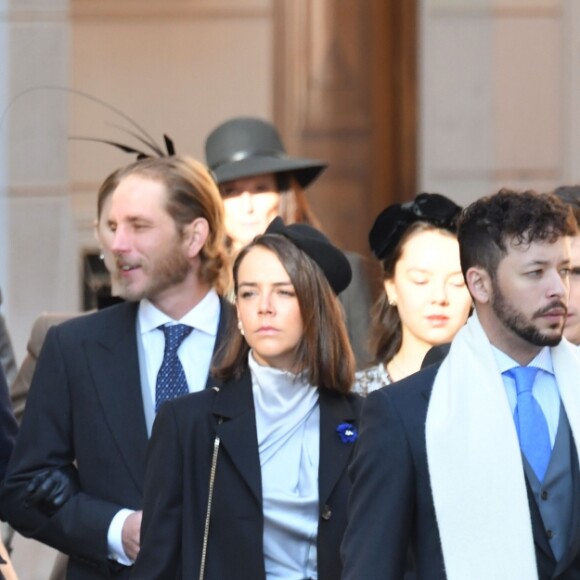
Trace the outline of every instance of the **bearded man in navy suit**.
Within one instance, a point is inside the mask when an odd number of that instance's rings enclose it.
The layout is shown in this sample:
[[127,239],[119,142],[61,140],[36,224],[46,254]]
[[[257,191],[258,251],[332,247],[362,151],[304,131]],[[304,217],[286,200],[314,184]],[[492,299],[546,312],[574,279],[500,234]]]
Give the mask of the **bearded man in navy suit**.
[[[217,189],[205,167],[191,159],[173,156],[138,161],[113,173],[103,184],[99,193],[99,208],[110,195],[106,249],[114,257],[112,274],[119,293],[127,302],[64,323],[50,329],[38,361],[20,431],[0,497],[0,515],[24,535],[39,540],[69,555],[68,579],[127,578],[138,553],[146,447],[159,400],[156,376],[164,363],[165,327],[179,324],[190,327],[177,352],[187,392],[203,390],[212,380],[208,378],[212,355],[225,331],[231,306],[219,296],[226,286],[222,203]],[[35,476],[53,468],[67,474],[77,493],[51,516],[24,505],[28,487]]]
[[570,238],[577,226],[568,208],[554,196],[504,190],[471,204],[461,216],[458,233],[463,274],[475,304],[475,312],[454,339],[444,361],[370,395],[363,408],[360,433],[351,469],[353,485],[349,502],[349,522],[342,546],[344,566],[343,580],[395,580],[404,578],[408,549],[412,551],[418,580],[453,580],[574,580],[580,578],[580,476],[578,452],[580,441],[580,358],[575,347],[562,338],[566,317],[570,267]]

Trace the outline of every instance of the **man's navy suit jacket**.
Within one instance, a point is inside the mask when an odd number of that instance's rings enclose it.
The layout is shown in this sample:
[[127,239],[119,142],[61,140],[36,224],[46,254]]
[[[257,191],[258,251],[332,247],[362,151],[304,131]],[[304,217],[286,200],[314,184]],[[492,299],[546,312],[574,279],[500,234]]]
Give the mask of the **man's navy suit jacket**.
[[[142,397],[136,326],[138,303],[122,303],[89,315],[70,320],[49,330],[34,375],[20,432],[0,496],[0,515],[24,535],[32,537],[70,555],[67,578],[88,580],[107,577],[126,578],[131,570],[108,559],[107,532],[113,516],[122,508],[142,510],[146,452],[148,440]],[[26,487],[36,473],[51,466],[66,469],[80,491],[51,517],[23,507]],[[232,306],[222,299],[216,348],[229,329]]]
[[[439,365],[433,365],[401,381],[371,393],[365,402],[361,418],[361,431],[350,472],[354,481],[349,503],[349,522],[342,547],[344,565],[343,580],[370,580],[403,579],[405,572],[407,551],[409,544],[414,554],[417,580],[442,580],[446,578],[440,540],[433,503],[426,455],[425,424],[430,394]],[[528,485],[528,493],[539,576],[540,580],[576,580],[580,578],[580,475],[575,444],[571,456],[574,490],[574,508],[569,547],[561,562],[556,562],[550,548],[537,505]]]

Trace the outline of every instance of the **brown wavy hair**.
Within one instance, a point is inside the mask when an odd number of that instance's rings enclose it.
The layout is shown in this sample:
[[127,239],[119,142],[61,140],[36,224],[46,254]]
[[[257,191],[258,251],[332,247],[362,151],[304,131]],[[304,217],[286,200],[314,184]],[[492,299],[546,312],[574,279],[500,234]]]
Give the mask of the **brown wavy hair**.
[[[306,254],[285,237],[277,234],[264,234],[257,237],[240,251],[235,260],[233,268],[234,289],[237,297],[239,267],[244,258],[256,247],[266,248],[277,256],[288,274],[297,296],[304,329],[302,338],[296,348],[295,367],[305,372],[309,383],[319,388],[344,394],[350,392],[354,379],[355,361],[345,325],[343,311],[321,268]],[[233,332],[230,339],[224,342],[216,357],[213,373],[216,378],[226,380],[239,377],[246,368],[249,349],[249,345],[239,332]]]

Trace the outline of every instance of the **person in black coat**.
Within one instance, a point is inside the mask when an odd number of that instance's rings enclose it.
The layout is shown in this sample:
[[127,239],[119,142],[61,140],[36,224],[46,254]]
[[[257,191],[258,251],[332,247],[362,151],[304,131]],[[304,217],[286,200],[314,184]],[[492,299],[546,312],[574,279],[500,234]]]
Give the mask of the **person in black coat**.
[[[476,310],[454,338],[448,352],[432,353],[433,364],[395,384],[375,391],[367,398],[361,417],[361,431],[350,470],[353,481],[347,526],[342,547],[343,580],[403,579],[408,548],[413,551],[417,580],[511,580],[515,578],[545,580],[575,580],[580,578],[580,478],[578,444],[580,437],[580,360],[575,347],[563,339],[570,264],[569,237],[577,232],[570,212],[551,195],[503,190],[494,195],[478,200],[465,209],[458,227],[462,269]],[[522,373],[530,382],[522,385]]]
[[[156,377],[161,374],[166,343],[163,328],[179,324],[190,327],[176,355],[187,353],[184,388],[202,391],[207,385],[213,351],[224,335],[232,305],[218,295],[223,288],[225,258],[222,204],[216,186],[204,166],[190,159],[177,156],[139,161],[115,172],[104,182],[99,195],[112,197],[107,222],[111,236],[110,249],[115,258],[113,275],[126,302],[49,328],[31,386],[21,428],[0,495],[0,515],[24,535],[48,544],[70,556],[67,573],[69,579],[127,578],[138,549],[146,449],[159,392]],[[76,494],[51,516],[23,506],[30,486],[44,471],[53,468],[68,476]]]
[[351,276],[346,257],[313,228],[303,224],[286,225],[277,217],[265,232],[240,252],[233,267],[239,330],[221,353],[215,375],[225,381],[223,386],[164,405],[155,422],[147,460],[141,548],[131,579],[189,578],[255,580],[271,578],[337,580],[341,574],[339,547],[346,524],[346,502],[350,487],[346,469],[358,434],[359,396],[350,394],[355,362],[335,295],[348,284]]

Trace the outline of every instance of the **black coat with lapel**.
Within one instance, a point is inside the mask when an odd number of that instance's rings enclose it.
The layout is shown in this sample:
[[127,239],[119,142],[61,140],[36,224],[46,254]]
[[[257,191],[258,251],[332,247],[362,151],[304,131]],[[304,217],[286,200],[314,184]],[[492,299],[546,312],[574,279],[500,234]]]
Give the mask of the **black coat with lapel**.
[[[0,514],[24,535],[32,537],[70,555],[68,578],[80,579],[128,577],[129,569],[108,560],[107,533],[112,518],[121,508],[142,509],[146,449],[148,440],[141,391],[136,328],[138,303],[123,303],[86,316],[70,320],[49,330],[34,375],[20,432],[0,496]],[[49,466],[66,469],[78,486],[80,492],[49,519],[34,509],[25,509],[22,502],[28,483],[35,474]],[[232,307],[223,300],[216,346],[222,337]]]
[[[344,566],[343,580],[369,580],[402,579],[405,573],[407,546],[412,545],[416,564],[416,576],[418,580],[442,580],[446,579],[440,540],[433,503],[427,461],[425,434],[425,424],[431,390],[439,365],[437,364],[392,385],[370,394],[364,405],[361,418],[361,436],[354,455],[351,470],[353,486],[349,503],[349,523],[342,547]],[[574,484],[574,512],[570,546],[560,563],[556,563],[550,548],[537,505],[528,487],[528,495],[539,576],[539,580],[576,580],[580,578],[580,476],[575,446],[572,445],[572,465]]]
[[[155,422],[149,450],[147,466],[141,551],[132,575],[133,579],[193,578],[198,576],[208,493],[209,474],[216,433],[220,438],[207,556],[206,579],[258,580],[265,577],[262,540],[263,529],[261,474],[250,374],[247,370],[239,380],[230,381],[218,391],[207,390],[164,405]],[[346,503],[350,485],[346,469],[354,445],[342,442],[336,431],[337,426],[346,421],[357,425],[360,406],[359,397],[338,395],[320,391],[320,429],[318,571],[320,580],[338,580],[341,572],[339,546],[346,524]]]

